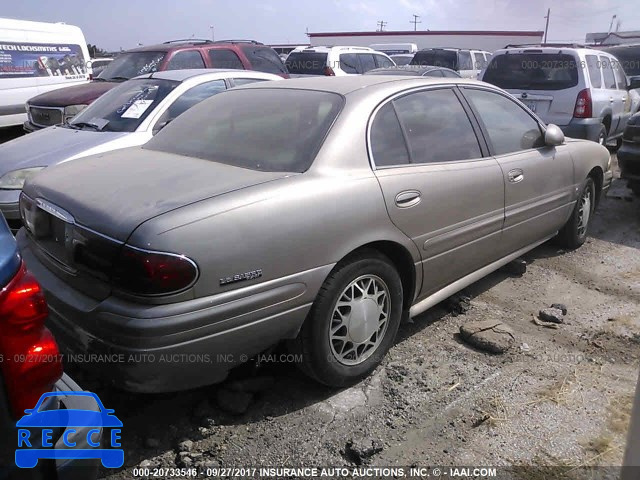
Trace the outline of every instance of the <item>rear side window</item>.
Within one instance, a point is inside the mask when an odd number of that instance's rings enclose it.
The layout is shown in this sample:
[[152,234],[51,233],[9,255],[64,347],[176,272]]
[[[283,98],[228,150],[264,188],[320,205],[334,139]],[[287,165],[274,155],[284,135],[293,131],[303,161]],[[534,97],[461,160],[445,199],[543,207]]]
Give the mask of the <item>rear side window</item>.
[[601,88],[602,84],[600,65],[597,56],[593,55],[586,55],[586,62],[588,69],[591,82],[593,88]]
[[379,167],[384,166],[399,166],[409,164],[409,156],[407,148],[400,125],[391,101],[380,109],[376,115],[371,128],[371,149],[375,165]]
[[604,83],[604,89],[616,89],[616,84],[615,77],[613,71],[613,67],[610,61],[607,57],[600,57],[599,56],[603,71]]
[[473,70],[473,68],[470,51],[462,50],[458,52],[459,58],[459,70]]
[[376,68],[375,61],[372,54],[358,54],[358,56],[360,60],[360,65],[361,69],[359,73],[364,73],[375,68]]
[[304,172],[310,167],[329,129],[342,108],[343,96],[327,92],[270,88],[232,89],[202,102],[192,108],[187,115],[182,115],[158,133],[144,148],[207,160],[253,170],[283,172]]
[[528,114],[515,102],[497,93],[473,89],[464,89],[464,94],[469,100],[478,112],[487,131],[496,155],[505,154],[544,146],[544,141],[540,127],[535,119]]
[[269,73],[280,74],[287,73],[285,66],[277,53],[269,47],[243,47],[243,51],[251,64],[253,70]]
[[167,70],[194,69],[198,69],[205,68],[205,64],[199,51],[195,50],[189,50],[187,51],[180,51],[174,54],[167,66]]
[[351,74],[355,74],[359,73],[359,69],[360,69],[358,60],[358,56],[355,54],[342,54],[339,56],[340,66],[341,70],[347,73]]
[[616,78],[616,82],[618,90],[625,90],[627,85],[626,76],[618,60],[612,59],[611,61]]
[[412,163],[425,163],[455,161],[478,158],[482,156],[478,141],[468,117],[457,97],[451,89],[442,89],[412,93],[393,101],[400,121],[406,134]]
[[530,53],[514,54],[510,53],[494,56],[485,73],[482,80],[505,89],[552,90],[560,90],[575,87],[579,80],[577,63],[573,56],[568,54],[546,54]]
[[327,53],[311,52],[293,52],[287,57],[286,66],[290,74],[301,74],[324,75],[324,70],[327,64]]
[[208,51],[208,55],[211,61],[213,68],[236,69],[244,69],[244,65],[236,53],[231,50],[227,49],[211,49]]

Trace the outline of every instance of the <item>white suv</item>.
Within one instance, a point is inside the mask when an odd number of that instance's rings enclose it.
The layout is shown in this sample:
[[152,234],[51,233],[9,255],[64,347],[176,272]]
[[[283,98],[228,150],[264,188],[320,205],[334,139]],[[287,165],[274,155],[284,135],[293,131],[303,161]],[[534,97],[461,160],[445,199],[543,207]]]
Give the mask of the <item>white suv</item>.
[[344,75],[361,74],[376,68],[395,66],[395,62],[387,55],[367,47],[343,46],[313,46],[302,49],[294,49],[287,58],[286,65],[291,76],[308,75],[342,76]]
[[587,139],[603,144],[616,139],[618,146],[631,111],[632,100],[628,90],[628,80],[616,57],[596,49],[561,46],[551,47],[547,45],[509,48],[494,52],[492,60],[482,73],[480,79],[505,89],[520,100],[545,122],[558,125],[568,137]]

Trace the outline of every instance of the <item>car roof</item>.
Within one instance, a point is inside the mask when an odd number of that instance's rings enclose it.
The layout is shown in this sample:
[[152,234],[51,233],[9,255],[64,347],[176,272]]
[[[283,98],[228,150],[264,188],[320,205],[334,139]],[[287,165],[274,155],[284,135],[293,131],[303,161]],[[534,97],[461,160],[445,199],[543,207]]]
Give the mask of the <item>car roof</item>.
[[143,79],[149,78],[169,80],[182,82],[192,78],[204,75],[209,75],[213,77],[224,78],[236,77],[251,78],[263,78],[270,79],[278,75],[250,70],[234,69],[190,69],[168,70],[155,72],[148,74],[143,74],[134,78]]
[[554,54],[569,53],[596,54],[601,52],[608,55],[612,55],[610,53],[600,50],[597,48],[566,46],[552,46],[530,45],[528,46],[517,46],[496,50],[493,54],[505,54],[517,52],[518,53],[556,53]]
[[217,48],[230,48],[234,46],[249,46],[254,47],[271,48],[265,45],[255,42],[252,43],[247,41],[222,41],[200,40],[179,40],[166,42],[159,44],[138,47],[136,48],[127,50],[121,53],[156,51],[168,52],[176,49],[205,47],[210,48],[212,47]]
[[350,76],[295,78],[280,82],[259,82],[240,87],[240,89],[263,88],[278,88],[323,91],[344,95],[365,89],[386,88],[392,83],[396,83],[397,87],[403,87],[410,88],[414,86],[467,84],[468,85],[477,85],[494,89],[498,88],[477,80],[458,78],[445,78],[410,76],[374,75],[352,75]]
[[298,51],[296,53],[308,51],[324,52],[328,52],[332,50],[349,51],[349,50],[367,52],[373,52],[382,53],[384,52],[379,52],[373,49],[368,47],[354,46],[342,46],[336,45],[338,46],[310,46]]

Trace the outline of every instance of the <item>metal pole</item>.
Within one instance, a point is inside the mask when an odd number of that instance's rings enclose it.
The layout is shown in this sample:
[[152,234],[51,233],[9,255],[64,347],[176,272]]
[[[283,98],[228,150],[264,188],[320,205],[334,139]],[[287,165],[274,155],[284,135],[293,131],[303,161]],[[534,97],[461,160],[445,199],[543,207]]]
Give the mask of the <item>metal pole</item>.
[[550,13],[550,8],[548,8],[548,11],[546,17],[546,22],[544,36],[544,42],[542,43],[546,44],[547,42],[547,36],[549,23]]
[[639,376],[635,397],[631,420],[629,428],[627,445],[623,465],[621,480],[637,480],[640,473],[640,378]]

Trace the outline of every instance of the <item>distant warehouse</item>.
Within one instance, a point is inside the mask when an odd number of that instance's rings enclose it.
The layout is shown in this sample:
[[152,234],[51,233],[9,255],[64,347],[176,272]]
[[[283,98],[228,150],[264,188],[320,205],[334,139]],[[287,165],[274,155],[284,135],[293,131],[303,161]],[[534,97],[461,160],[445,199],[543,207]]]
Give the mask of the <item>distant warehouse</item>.
[[391,43],[395,44],[404,43],[412,43],[417,45],[419,49],[431,47],[471,48],[493,52],[510,44],[522,44],[541,43],[544,32],[540,31],[376,31],[374,32],[338,32],[308,33],[312,46],[325,45],[367,46],[375,44]]

